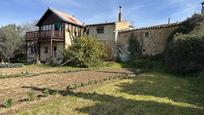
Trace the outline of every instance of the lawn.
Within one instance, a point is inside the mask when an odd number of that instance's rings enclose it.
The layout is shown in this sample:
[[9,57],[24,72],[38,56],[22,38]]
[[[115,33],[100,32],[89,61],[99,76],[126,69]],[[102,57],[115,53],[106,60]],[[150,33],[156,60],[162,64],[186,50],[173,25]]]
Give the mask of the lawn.
[[78,89],[71,93],[67,95],[60,95],[56,97],[45,103],[35,105],[17,113],[17,114],[22,115],[34,115],[38,114],[43,115],[69,115],[80,114],[103,115],[113,115],[149,115],[204,115],[204,78],[195,77],[180,77],[172,75],[156,72],[147,72],[139,75],[131,79],[109,81],[98,85],[86,87],[87,88]]

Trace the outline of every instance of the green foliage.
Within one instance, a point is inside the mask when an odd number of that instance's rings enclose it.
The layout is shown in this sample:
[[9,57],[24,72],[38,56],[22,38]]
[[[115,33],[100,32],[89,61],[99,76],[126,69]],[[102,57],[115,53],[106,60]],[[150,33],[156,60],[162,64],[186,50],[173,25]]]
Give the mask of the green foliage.
[[6,59],[6,61],[10,62],[10,59],[14,57],[14,56],[20,52],[17,51],[21,50],[25,42],[24,43],[24,38],[21,30],[20,27],[19,27],[14,24],[11,24],[0,28],[0,55],[3,56],[4,59]]
[[82,114],[88,114],[95,115],[99,114],[120,115],[133,115],[131,114],[140,115],[204,115],[204,109],[203,111],[204,103],[203,97],[204,87],[204,80],[199,78],[185,77],[185,78],[177,76],[171,74],[156,72],[150,72],[143,74],[127,80],[115,81],[103,83],[103,85],[99,85],[92,87],[87,87],[85,91],[77,92],[70,96],[66,96],[47,101],[43,104],[40,104],[31,108],[26,109],[17,114],[27,115],[46,114],[50,115],[55,114],[63,114],[65,115],[69,113],[70,115],[78,113],[83,112]]
[[194,35],[190,34],[192,35],[182,35],[176,36],[174,40],[168,50],[168,52],[166,56],[166,63],[170,69],[177,72],[182,74],[189,73],[197,72],[198,71],[203,70],[204,66],[204,35],[202,36],[198,35]]
[[201,70],[203,70],[204,66],[204,33],[204,17],[201,15],[195,15],[191,18],[187,20],[182,23],[180,28],[174,32],[174,35],[173,35],[168,39],[171,40],[169,43],[165,53],[165,60],[166,64],[171,70],[181,74],[187,74],[197,72]]
[[51,94],[51,95],[55,95],[59,94],[59,93],[58,89],[57,91],[53,91]]
[[37,97],[33,91],[28,91],[30,92],[27,92],[28,101],[35,101],[33,100],[37,99]]
[[78,38],[74,41],[73,45],[66,49],[64,54],[65,56],[65,60],[71,60],[68,64],[73,66],[84,67],[92,67],[100,65],[102,61],[102,57],[104,56],[104,49],[103,45],[96,40],[96,38],[89,36],[85,36],[85,35]]
[[132,33],[131,36],[129,39],[129,45],[128,50],[130,53],[130,58],[133,58],[138,57],[142,55],[142,46],[141,42],[138,41],[137,37],[134,37],[134,35]]
[[136,68],[142,68],[151,69],[153,66],[152,61],[149,59],[133,59],[135,60],[131,61],[133,67],[134,66]]
[[46,88],[43,92],[43,96],[46,97],[48,97],[50,94],[49,89]]
[[11,99],[9,99],[7,100],[3,103],[4,108],[5,107],[6,108],[10,108],[12,106],[13,100]]
[[27,76],[31,74],[31,72],[30,74],[27,70],[26,72],[21,72],[21,76]]

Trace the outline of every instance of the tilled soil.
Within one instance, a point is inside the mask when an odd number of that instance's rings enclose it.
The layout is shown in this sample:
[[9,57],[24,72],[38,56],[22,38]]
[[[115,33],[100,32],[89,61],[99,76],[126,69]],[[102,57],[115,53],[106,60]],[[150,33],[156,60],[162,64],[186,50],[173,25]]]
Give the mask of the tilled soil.
[[[34,89],[47,88],[55,90],[65,90],[69,84],[80,83],[84,82],[83,83],[94,80],[101,80],[108,77],[112,76],[116,76],[126,74],[130,74],[134,73],[127,69],[121,68],[102,68],[100,69],[96,69],[84,71],[77,71],[61,72],[53,73],[55,72],[44,74],[39,74],[31,77],[22,77],[12,78],[0,79],[0,104],[2,104],[5,100],[9,99],[13,99],[14,103],[14,104],[18,104],[22,103],[21,99],[22,100],[27,98],[26,93]],[[35,91],[36,93],[40,93],[40,91]],[[43,71],[43,73],[47,72]],[[0,110],[1,112],[1,107]]]

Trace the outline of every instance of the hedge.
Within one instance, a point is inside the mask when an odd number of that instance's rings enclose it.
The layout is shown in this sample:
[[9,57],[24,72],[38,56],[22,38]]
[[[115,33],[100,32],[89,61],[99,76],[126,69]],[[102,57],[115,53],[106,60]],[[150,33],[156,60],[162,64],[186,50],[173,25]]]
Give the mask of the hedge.
[[23,64],[19,63],[6,63],[4,64],[0,64],[0,68],[19,68],[23,67]]

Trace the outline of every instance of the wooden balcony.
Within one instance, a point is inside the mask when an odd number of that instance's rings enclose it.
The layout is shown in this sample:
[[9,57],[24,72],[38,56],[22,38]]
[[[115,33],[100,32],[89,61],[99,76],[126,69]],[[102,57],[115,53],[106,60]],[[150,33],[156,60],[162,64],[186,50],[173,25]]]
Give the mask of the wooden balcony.
[[37,31],[27,32],[26,35],[26,40],[29,41],[36,41],[36,40],[40,42],[47,42],[52,40],[53,41],[64,41],[64,37],[65,37],[64,31],[57,31],[49,30],[47,31]]

